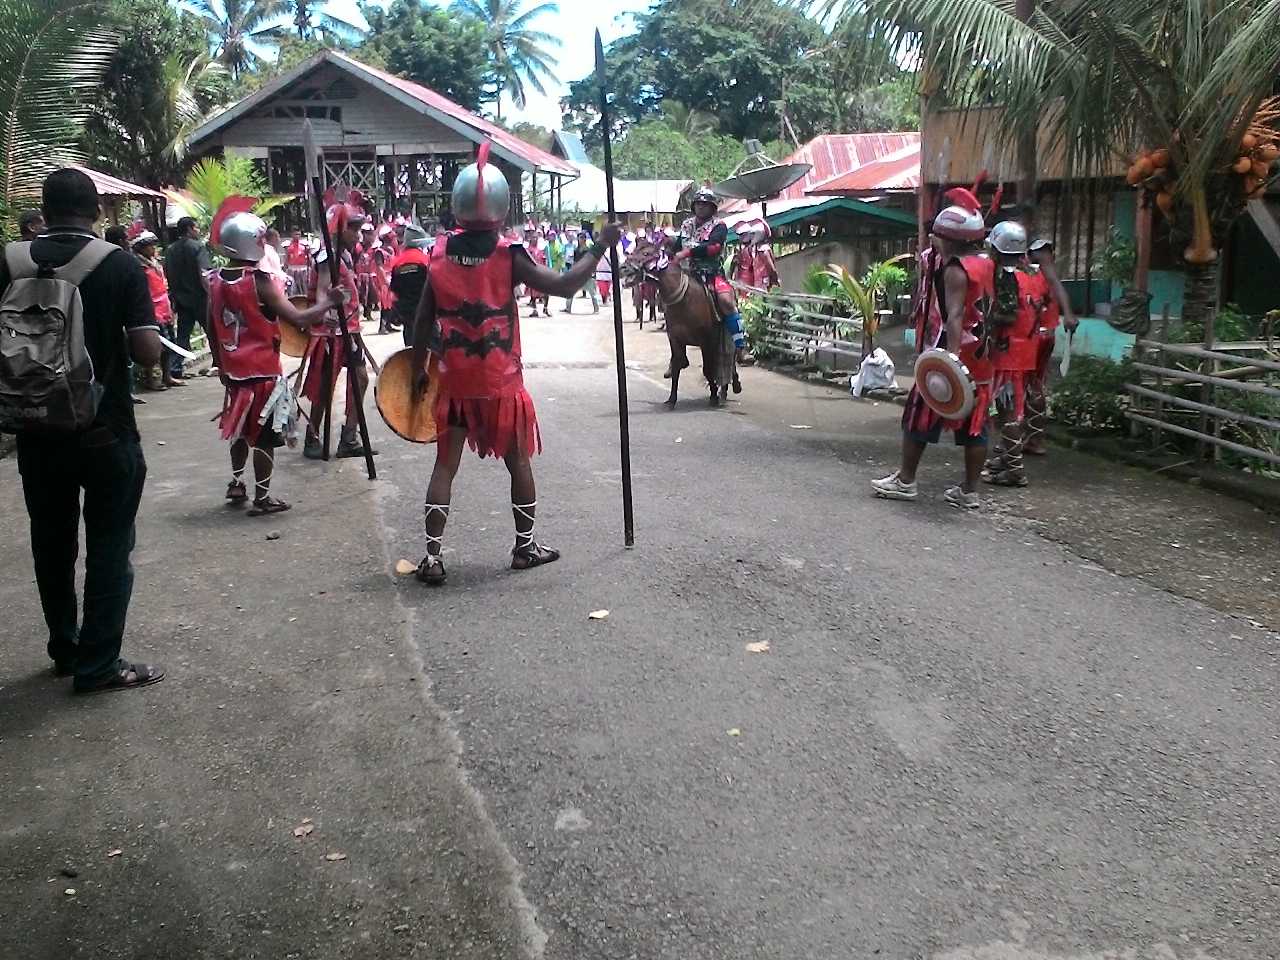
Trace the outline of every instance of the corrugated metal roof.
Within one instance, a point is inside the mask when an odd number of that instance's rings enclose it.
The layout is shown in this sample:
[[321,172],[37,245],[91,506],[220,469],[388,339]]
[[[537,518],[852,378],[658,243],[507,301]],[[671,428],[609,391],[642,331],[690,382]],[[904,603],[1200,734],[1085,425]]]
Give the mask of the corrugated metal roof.
[[546,172],[575,176],[578,172],[575,166],[523,140],[506,130],[474,114],[440,94],[424,86],[369,66],[335,51],[327,51],[326,55],[337,62],[389,84],[412,97],[431,110],[445,115],[470,126],[490,139],[497,146],[502,147],[521,158],[529,165]]
[[855,196],[900,191],[915,191],[921,184],[920,146],[918,142],[893,154],[863,165],[849,172],[819,183],[807,191],[811,195],[826,195]]
[[[813,167],[806,176],[781,192],[772,202],[804,198],[816,186],[888,156],[896,154],[911,146],[919,147],[920,133],[912,132],[886,133],[829,134],[818,136],[779,162],[809,163]],[[734,201],[721,208],[721,214],[746,209],[746,201]]]
[[200,125],[189,135],[188,144],[191,148],[241,117],[323,63],[328,62],[391,96],[410,108],[429,116],[475,143],[487,138],[492,141],[495,154],[526,171],[536,170],[571,177],[578,175],[577,167],[525,141],[428,88],[369,66],[333,50],[325,50],[271,81],[258,91]]
[[165,199],[165,194],[148,188],[125,181],[108,174],[71,163],[71,167],[89,176],[94,183],[100,196],[112,196],[134,198]]
[[590,158],[580,136],[561,130],[556,130],[553,135],[556,142],[565,159],[574,164],[579,166],[590,163]]

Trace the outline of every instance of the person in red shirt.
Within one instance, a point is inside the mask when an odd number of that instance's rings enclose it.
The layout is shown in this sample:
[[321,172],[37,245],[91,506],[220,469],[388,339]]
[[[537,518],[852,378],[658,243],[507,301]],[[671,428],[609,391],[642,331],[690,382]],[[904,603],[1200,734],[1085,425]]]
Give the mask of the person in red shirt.
[[401,332],[406,347],[413,345],[414,320],[425,283],[430,260],[428,255],[432,240],[421,226],[411,224],[405,226],[402,237],[403,249],[391,263],[389,283],[392,295],[391,313]]
[[[144,269],[156,319],[161,335],[171,341],[175,338],[174,312],[170,299],[168,285],[162,264],[157,255],[158,236],[138,223],[132,233],[132,250]],[[180,358],[166,347],[158,369],[151,370],[147,389],[160,390],[186,385],[181,375]],[[179,359],[179,364],[175,366],[174,359]]]
[[1041,296],[1045,306],[1041,315],[1036,369],[1027,386],[1027,435],[1024,453],[1041,457],[1047,453],[1045,438],[1045,426],[1047,419],[1046,391],[1050,364],[1055,348],[1057,327],[1061,324],[1072,337],[1080,324],[1072,308],[1069,296],[1057,272],[1052,241],[1042,238],[1034,238],[1029,244],[1029,258],[1033,274],[1039,277],[1042,287]]
[[428,349],[438,358],[438,398],[433,412],[439,429],[436,460],[425,502],[426,553],[417,570],[417,578],[428,585],[442,585],[447,577],[442,558],[444,528],[449,514],[452,488],[464,446],[469,445],[478,455],[503,459],[510,474],[515,539],[511,569],[524,570],[558,560],[559,552],[536,542],[533,532],[537,502],[530,457],[542,449],[534,404],[523,382],[519,314],[514,288],[522,284],[555,296],[571,296],[589,282],[599,259],[621,236],[619,224],[605,225],[597,242],[581,254],[570,269],[560,275],[534,262],[521,244],[499,235],[510,208],[509,188],[503,173],[488,162],[489,144],[482,144],[476,162],[461,170],[454,183],[451,208],[460,229],[436,239],[415,323],[413,359],[418,391],[426,391]]
[[252,447],[255,482],[250,516],[278,513],[290,509],[290,504],[269,495],[276,447],[296,443],[297,403],[281,365],[279,322],[287,322],[305,330],[319,322],[340,299],[333,291],[327,291],[318,304],[300,311],[287,300],[276,276],[258,267],[265,249],[266,225],[259,217],[246,211],[215,216],[210,238],[230,260],[228,267],[208,273],[210,345],[225,389],[223,408],[218,419],[222,439],[230,441],[231,477],[224,499],[237,505],[249,499],[244,474]]

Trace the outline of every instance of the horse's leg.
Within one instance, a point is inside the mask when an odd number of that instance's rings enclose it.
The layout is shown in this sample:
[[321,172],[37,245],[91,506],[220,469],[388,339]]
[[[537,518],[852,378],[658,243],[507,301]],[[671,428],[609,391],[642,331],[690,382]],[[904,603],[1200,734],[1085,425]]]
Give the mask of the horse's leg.
[[674,408],[677,401],[678,385],[681,369],[688,364],[684,346],[678,346],[675,340],[669,337],[670,353],[671,388],[669,397],[666,402],[667,407]]

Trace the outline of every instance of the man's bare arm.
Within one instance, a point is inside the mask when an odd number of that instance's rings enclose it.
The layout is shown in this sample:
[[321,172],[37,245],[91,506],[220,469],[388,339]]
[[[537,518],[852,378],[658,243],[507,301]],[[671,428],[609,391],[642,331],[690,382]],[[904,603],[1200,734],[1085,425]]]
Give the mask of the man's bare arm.
[[341,293],[329,287],[317,291],[317,304],[305,309],[299,309],[288,300],[278,286],[267,276],[260,272],[255,274],[255,281],[260,300],[278,320],[288,323],[305,331],[308,327],[322,323],[327,315],[337,306],[341,305]]
[[944,291],[947,309],[946,324],[947,346],[950,351],[958,353],[963,341],[963,322],[966,306],[965,301],[968,288],[968,278],[966,272],[959,264],[954,263],[946,267],[944,274]]
[[621,223],[609,223],[602,228],[600,238],[588,248],[588,256],[580,256],[566,273],[558,273],[534,263],[530,257],[516,257],[513,262],[513,278],[515,282],[529,285],[542,292],[552,296],[569,297],[581,290],[595,276],[595,268],[602,256],[607,255],[609,249],[616,245],[621,235]]
[[134,329],[128,330],[128,337],[131,357],[134,362],[144,367],[151,367],[160,363],[162,352],[162,347],[157,329],[149,328]]
[[1057,300],[1063,317],[1063,321],[1068,331],[1073,332],[1078,326],[1079,322],[1075,315],[1068,295],[1056,269],[1056,262],[1051,252],[1047,249],[1035,251],[1032,255],[1032,259],[1041,269],[1049,285],[1051,294]]

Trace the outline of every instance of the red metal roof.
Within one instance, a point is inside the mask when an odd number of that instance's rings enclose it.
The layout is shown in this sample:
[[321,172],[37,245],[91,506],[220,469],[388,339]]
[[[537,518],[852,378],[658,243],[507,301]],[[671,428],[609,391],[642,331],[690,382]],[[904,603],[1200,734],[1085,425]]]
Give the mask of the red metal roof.
[[521,139],[513,134],[467,110],[455,102],[428,88],[367,65],[330,49],[325,55],[360,72],[371,75],[415,99],[430,109],[444,114],[471,127],[541,171],[576,177],[578,169],[564,160]]
[[[777,200],[804,199],[813,188],[828,181],[845,175],[861,167],[886,157],[898,154],[906,148],[920,145],[920,133],[912,132],[886,133],[828,134],[816,137],[780,162],[810,163],[813,167],[806,176],[781,192]],[[721,208],[721,214],[747,207],[745,201],[734,201]]]
[[918,142],[893,154],[863,165],[849,172],[819,183],[807,191],[811,195],[828,195],[855,196],[900,191],[915,191],[921,184],[920,159],[920,146]]
[[124,181],[108,174],[78,165],[73,164],[69,166],[86,174],[94,183],[100,196],[115,196],[133,198],[165,199],[165,194],[154,190]]

